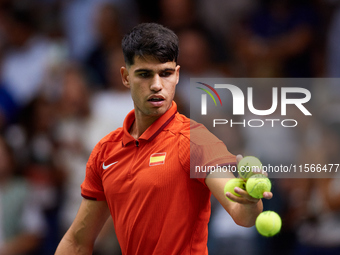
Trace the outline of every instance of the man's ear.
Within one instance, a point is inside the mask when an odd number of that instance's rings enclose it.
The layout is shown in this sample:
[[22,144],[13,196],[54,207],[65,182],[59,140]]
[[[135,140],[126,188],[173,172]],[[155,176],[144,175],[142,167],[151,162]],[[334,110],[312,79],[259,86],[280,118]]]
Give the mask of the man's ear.
[[178,84],[179,80],[180,71],[180,67],[178,64],[175,69],[176,77],[176,86]]
[[123,65],[120,69],[121,76],[122,82],[125,87],[130,88],[129,79],[129,70],[125,67]]

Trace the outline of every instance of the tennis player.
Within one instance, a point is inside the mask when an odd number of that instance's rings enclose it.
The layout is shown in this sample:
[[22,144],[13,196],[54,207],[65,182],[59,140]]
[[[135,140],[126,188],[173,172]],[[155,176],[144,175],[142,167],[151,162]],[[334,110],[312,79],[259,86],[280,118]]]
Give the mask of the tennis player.
[[[227,150],[226,146],[203,126],[178,113],[176,104],[173,100],[176,86],[179,80],[180,67],[177,63],[178,51],[178,38],[172,31],[158,24],[152,23],[144,23],[137,26],[123,38],[122,45],[126,66],[120,69],[123,84],[130,89],[135,108],[126,117],[122,127],[110,133],[96,145],[87,163],[85,179],[81,186],[81,193],[83,199],[76,217],[73,223],[62,239],[56,251],[56,255],[92,254],[95,240],[103,225],[111,214],[116,233],[123,255],[150,254],[208,254],[207,246],[208,224],[210,213],[210,197],[212,193],[220,202],[237,224],[247,227],[253,226],[257,216],[263,209],[262,201],[249,196],[246,191],[239,189],[237,191],[241,198],[228,193],[228,197],[237,202],[229,202],[223,190],[228,178],[233,178],[232,173],[225,178],[213,178],[213,174],[198,178],[190,178],[190,162],[201,166],[221,164],[236,164],[238,159]],[[266,191],[263,196],[268,199],[272,198],[272,193]]]

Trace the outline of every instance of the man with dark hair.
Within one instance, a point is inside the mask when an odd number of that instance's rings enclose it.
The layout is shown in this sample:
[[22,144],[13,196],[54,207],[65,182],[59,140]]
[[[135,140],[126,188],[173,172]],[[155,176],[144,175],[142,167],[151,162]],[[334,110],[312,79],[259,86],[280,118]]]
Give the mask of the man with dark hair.
[[[176,104],[173,100],[179,77],[180,66],[176,63],[178,52],[178,38],[172,31],[160,25],[151,23],[138,25],[129,34],[124,37],[122,45],[126,63],[120,70],[123,84],[131,90],[134,108],[126,117],[123,126],[107,135],[96,145],[88,161],[85,180],[81,186],[82,202],[76,218],[59,245],[56,254],[91,254],[96,237],[110,214],[113,219],[118,240],[123,254],[207,254],[207,227],[210,215],[210,197],[212,193],[230,214],[237,224],[248,227],[253,225],[257,216],[262,210],[262,200],[251,198],[245,190],[236,189],[240,197],[223,191],[225,183],[233,177],[232,173],[226,178],[213,178],[213,173],[208,177],[190,178],[190,162],[201,166],[221,164],[236,164],[236,157],[227,151],[227,147],[203,126],[178,113]],[[264,198],[272,198],[271,192],[264,192]],[[235,203],[229,201],[226,196],[233,199]]]
[[122,48],[126,64],[130,66],[134,64],[134,57],[137,56],[142,57],[147,56],[151,56],[158,60],[159,62],[163,63],[171,61],[177,62],[178,52],[178,38],[176,34],[172,31],[162,26],[157,25],[154,23],[143,23],[133,28],[131,32],[124,37],[122,43]]

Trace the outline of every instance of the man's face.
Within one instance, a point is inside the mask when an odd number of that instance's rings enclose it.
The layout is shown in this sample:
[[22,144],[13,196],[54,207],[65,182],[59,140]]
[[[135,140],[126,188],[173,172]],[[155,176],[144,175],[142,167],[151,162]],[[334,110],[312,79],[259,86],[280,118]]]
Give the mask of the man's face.
[[134,64],[126,68],[122,66],[121,71],[122,79],[125,86],[131,90],[131,95],[134,102],[136,116],[158,117],[162,115],[171,107],[175,92],[175,88],[179,79],[179,71],[180,67],[174,61],[170,62],[162,63],[151,57],[141,58],[143,57],[135,57]]

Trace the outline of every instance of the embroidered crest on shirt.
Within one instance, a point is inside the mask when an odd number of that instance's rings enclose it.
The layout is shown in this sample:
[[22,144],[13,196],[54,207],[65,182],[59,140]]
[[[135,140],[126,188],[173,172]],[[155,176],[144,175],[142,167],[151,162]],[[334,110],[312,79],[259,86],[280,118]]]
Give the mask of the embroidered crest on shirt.
[[155,153],[150,156],[149,165],[150,166],[160,165],[164,164],[166,156],[166,152],[162,152],[160,153]]

